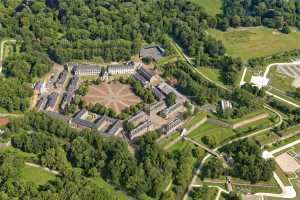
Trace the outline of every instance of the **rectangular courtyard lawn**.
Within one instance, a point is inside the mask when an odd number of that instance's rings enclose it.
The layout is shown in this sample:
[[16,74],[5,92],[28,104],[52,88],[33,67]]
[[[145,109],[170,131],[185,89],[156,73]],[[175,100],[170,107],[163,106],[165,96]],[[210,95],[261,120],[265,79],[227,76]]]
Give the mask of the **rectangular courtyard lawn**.
[[199,142],[200,143],[202,143],[201,139],[205,136],[214,136],[216,139],[217,144],[221,144],[224,140],[235,135],[235,133],[232,129],[228,128],[224,128],[211,123],[205,123],[190,133],[188,136],[193,139]]
[[272,54],[290,50],[299,48],[300,40],[300,31],[293,31],[289,34],[285,34],[281,33],[276,30],[263,27],[254,27],[246,28],[241,28],[233,29],[229,29],[224,32],[214,29],[210,29],[208,33],[217,39],[222,40],[229,54],[235,57],[240,57],[244,60],[248,60],[250,58],[272,55]]

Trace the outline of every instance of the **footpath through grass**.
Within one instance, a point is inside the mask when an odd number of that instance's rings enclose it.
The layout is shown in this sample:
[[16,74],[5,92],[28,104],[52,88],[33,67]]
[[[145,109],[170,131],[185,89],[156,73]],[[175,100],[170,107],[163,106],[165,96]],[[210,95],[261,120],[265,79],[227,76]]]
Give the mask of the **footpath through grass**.
[[240,57],[244,60],[251,58],[271,55],[277,53],[281,52],[300,48],[299,46],[300,42],[300,32],[294,31],[289,34],[284,34],[277,31],[276,30],[263,27],[254,27],[246,28],[241,28],[233,29],[229,29],[224,32],[214,29],[210,29],[208,33],[217,39],[222,40],[229,54],[235,57]]

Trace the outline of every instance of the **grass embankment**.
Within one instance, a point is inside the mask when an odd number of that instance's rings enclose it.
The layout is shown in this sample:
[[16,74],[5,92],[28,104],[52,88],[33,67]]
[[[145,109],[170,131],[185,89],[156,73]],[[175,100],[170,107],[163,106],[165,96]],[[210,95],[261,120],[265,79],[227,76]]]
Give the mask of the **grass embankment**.
[[215,29],[211,29],[208,31],[210,35],[220,40],[222,40],[229,54],[235,57],[240,57],[244,60],[257,57],[266,56],[281,52],[299,48],[300,40],[300,32],[294,31],[289,34],[284,34],[277,31],[276,30],[263,27],[249,27],[251,28],[246,28],[228,29],[227,31],[223,32]]
[[222,1],[220,0],[190,0],[192,1],[196,4],[204,8],[207,12],[209,14],[213,16],[217,14],[221,13],[221,11]]
[[228,128],[224,128],[211,123],[205,123],[193,131],[189,134],[189,137],[200,143],[203,143],[201,139],[205,136],[214,136],[216,140],[217,146],[223,142],[226,139],[235,135],[236,134],[232,129]]
[[207,116],[207,113],[203,112],[200,112],[198,113],[194,116],[187,120],[185,124],[184,125],[185,128],[188,129],[189,129],[194,126],[202,120]]

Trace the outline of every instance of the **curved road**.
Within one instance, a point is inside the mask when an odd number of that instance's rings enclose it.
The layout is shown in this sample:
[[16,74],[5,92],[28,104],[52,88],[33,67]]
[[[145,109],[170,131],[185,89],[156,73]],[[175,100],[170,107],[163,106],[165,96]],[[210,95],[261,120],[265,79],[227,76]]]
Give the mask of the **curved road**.
[[[247,138],[252,137],[263,132],[273,129],[273,127],[277,127],[281,125],[283,121],[282,116],[275,110],[266,105],[264,107],[269,110],[277,114],[278,117],[279,115],[279,122],[267,128],[257,131],[254,132],[245,136],[240,137],[232,140],[214,149],[213,150],[213,151],[217,151],[223,147],[236,141]],[[210,82],[227,91],[231,91],[231,90],[215,82],[206,76],[202,73],[194,66],[193,65],[189,58],[183,53],[181,49],[176,43],[172,43],[174,46],[176,50],[187,62],[191,66],[203,77]],[[196,171],[188,188],[188,189],[183,198],[183,200],[186,200],[188,197],[188,193],[190,192],[197,177],[200,172],[200,171],[207,159],[211,158],[211,154],[207,154],[202,160],[200,164],[200,165]],[[267,75],[269,71],[272,66],[276,65],[277,64],[272,64],[268,66],[265,73]]]

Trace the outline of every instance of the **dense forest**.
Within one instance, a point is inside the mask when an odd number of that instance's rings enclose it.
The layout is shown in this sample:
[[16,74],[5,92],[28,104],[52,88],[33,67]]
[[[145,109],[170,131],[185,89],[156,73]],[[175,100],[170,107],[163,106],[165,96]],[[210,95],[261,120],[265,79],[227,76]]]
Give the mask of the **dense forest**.
[[[69,125],[57,119],[50,118],[44,113],[32,112],[26,114],[24,118],[13,121],[9,124],[9,135],[13,136],[12,141],[12,146],[23,151],[36,154],[38,158],[34,161],[44,166],[57,170],[61,173],[61,181],[67,179],[75,167],[82,169],[81,178],[95,177],[100,175],[108,182],[138,199],[144,200],[148,196],[157,199],[166,199],[170,194],[173,198],[181,197],[184,193],[192,175],[193,166],[191,161],[193,158],[192,150],[188,148],[183,151],[170,153],[166,152],[156,144],[157,132],[150,133],[136,142],[137,150],[135,154],[129,151],[127,143],[120,139],[103,137],[95,133],[86,130],[78,131],[69,127]],[[173,181],[173,188],[167,193],[163,192],[171,180]],[[95,197],[90,199],[100,199]],[[11,194],[5,194],[11,197]]]
[[229,26],[233,27],[246,26],[258,26],[263,25],[271,28],[275,28],[285,33],[290,33],[288,26],[295,26],[300,28],[300,2],[296,0],[292,0],[288,1],[284,0],[223,0],[222,12],[217,18],[218,24],[217,26],[222,30],[226,30]]

